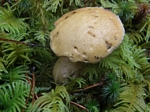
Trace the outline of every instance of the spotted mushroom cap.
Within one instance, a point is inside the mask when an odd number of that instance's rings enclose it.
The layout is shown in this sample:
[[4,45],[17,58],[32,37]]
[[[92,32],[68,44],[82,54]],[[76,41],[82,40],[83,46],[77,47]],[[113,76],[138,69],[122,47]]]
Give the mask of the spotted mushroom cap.
[[55,22],[55,28],[50,34],[50,45],[52,49],[57,56],[65,56],[69,57],[71,61],[76,62],[80,61],[90,63],[96,63],[100,61],[100,60],[108,55],[122,42],[124,35],[124,29],[122,23],[117,15],[116,15],[112,12],[101,7],[86,7],[88,8],[83,8],[72,11],[64,15]]

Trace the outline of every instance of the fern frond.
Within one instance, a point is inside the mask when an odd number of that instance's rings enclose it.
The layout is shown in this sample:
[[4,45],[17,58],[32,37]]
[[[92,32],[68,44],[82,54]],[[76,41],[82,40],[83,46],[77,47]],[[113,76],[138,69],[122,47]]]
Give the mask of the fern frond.
[[56,12],[56,11],[58,8],[59,7],[63,4],[63,1],[61,0],[45,0],[44,3],[44,5],[46,9],[46,11]]
[[73,90],[76,89],[81,88],[84,83],[85,85],[85,79],[81,77],[74,78],[68,77],[72,80],[68,82],[66,86],[67,90],[70,91],[73,89]]
[[82,84],[85,84],[85,80],[82,78],[76,78],[76,80],[75,80],[77,83],[80,89],[82,86]]
[[119,48],[118,54],[119,52],[121,56],[121,58],[125,61],[123,62],[127,62],[128,65],[129,63],[130,68],[135,68],[133,67],[140,68],[140,65],[136,62],[135,58],[138,57],[138,54],[134,54],[134,53],[136,50],[140,52],[139,54],[144,51],[139,51],[142,49],[140,48],[139,48],[135,45],[133,43],[129,38],[127,35],[125,35],[124,40],[120,47]]
[[146,76],[145,75],[144,80],[148,87],[148,91],[150,92],[150,76],[148,76],[150,75]]
[[[16,18],[13,14],[13,13],[12,9],[8,6],[8,9],[6,9],[2,7],[0,7],[0,30],[3,32],[7,32],[13,34],[11,35],[20,35],[20,33],[25,33],[28,27],[28,25],[24,22],[25,20],[25,18]],[[12,36],[14,37],[16,36]],[[18,40],[20,40],[19,38]]]
[[148,90],[150,93],[150,63],[146,62],[148,63],[144,63],[142,67],[142,71],[141,72],[143,76],[145,84],[147,84]]
[[70,7],[73,2],[74,2],[76,6],[82,6],[82,4],[81,0],[70,0],[69,6],[70,4]]
[[135,3],[135,1],[120,1],[119,3],[118,1],[119,8],[115,8],[115,10],[121,19],[123,23],[124,23],[131,20],[134,16],[136,12],[137,7]]
[[27,82],[21,81],[15,81],[17,82],[12,82],[11,86],[10,84],[0,85],[0,108],[1,112],[21,112],[23,108],[26,108],[25,103],[27,95],[28,96],[30,88],[30,86]]
[[113,81],[115,82],[110,82],[109,84],[104,86],[102,89],[102,96],[101,94],[103,102],[103,103],[108,104],[112,104],[117,101],[118,98],[120,93],[120,83],[116,81],[117,82]]
[[34,35],[35,35],[35,39],[39,41],[44,47],[46,43],[46,42],[49,38],[49,32],[45,32],[44,30],[39,30],[41,31],[36,31]]
[[25,12],[29,10],[31,6],[31,1],[29,0],[22,0],[18,1],[16,8],[17,6],[18,9],[16,10],[20,10],[17,12],[22,13],[20,12]]
[[11,43],[3,43],[2,48],[3,49],[2,52],[5,53],[4,58],[6,61],[7,66],[12,65],[10,64],[14,64],[14,62],[19,61],[24,63],[27,62],[31,62],[30,58],[31,54],[31,53],[33,50],[33,49],[27,46],[21,44]]
[[145,41],[145,36],[144,32],[136,31],[131,31],[133,32],[129,34],[129,36],[136,44],[137,45],[140,43]]
[[147,111],[150,112],[150,103],[148,103],[147,106]]
[[99,78],[101,74],[101,73],[103,70],[102,66],[101,68],[97,65],[89,64],[91,65],[86,65],[84,69],[84,73],[83,74],[86,78],[86,80],[90,80],[88,81],[93,82],[94,80],[94,84],[98,79],[99,82]]
[[[54,63],[56,59],[54,58],[57,58],[53,56],[51,50],[48,48],[36,47],[38,48],[34,48],[34,52],[36,56],[34,57],[34,61],[35,59],[37,64],[41,65],[41,63],[46,64],[50,64],[50,62],[53,62],[51,64],[53,64]],[[33,60],[32,59],[32,61],[33,61]]]
[[146,112],[147,106],[145,103],[144,98],[145,95],[146,97],[144,85],[140,84],[128,83],[130,84],[121,88],[122,90],[122,92],[120,94],[120,98],[118,99],[118,103],[117,103],[113,106],[116,108],[109,111],[113,112],[136,112],[134,111],[142,112]]
[[[4,59],[0,57],[0,75],[2,75],[2,71],[3,72],[7,73],[7,71],[4,65],[5,60]],[[1,80],[1,76],[0,78]]]
[[105,79],[105,83],[101,90],[101,95],[100,95],[102,100],[100,101],[104,103],[101,105],[110,105],[115,103],[119,97],[120,91],[120,81],[118,81],[117,76],[115,74],[109,73],[105,76],[104,81]]
[[118,7],[117,3],[113,0],[112,1],[111,3],[109,0],[105,0],[104,2],[104,0],[100,0],[100,2],[104,8],[117,8]]
[[70,100],[67,90],[66,92],[66,88],[63,86],[56,86],[55,91],[53,88],[50,93],[43,93],[43,95],[36,100],[33,106],[30,111],[31,112],[42,112],[40,111],[45,112],[69,112],[69,107],[68,109]]
[[94,99],[90,100],[89,100],[86,105],[87,109],[88,107],[89,112],[100,112],[100,110],[99,106],[100,106],[98,102]]
[[146,18],[148,19],[140,30],[140,32],[145,32],[146,34],[144,38],[146,42],[148,42],[150,37],[150,15]]
[[10,82],[14,82],[18,80],[24,80],[25,82],[26,78],[25,74],[28,74],[29,72],[28,67],[26,66],[21,65],[23,66],[18,66],[9,70],[8,68],[8,73],[3,73],[2,76],[1,75],[3,81]]
[[113,52],[112,54],[101,60],[100,65],[100,66],[104,67],[108,69],[110,69],[119,77],[123,77],[120,75],[125,74],[126,78],[129,79],[134,77],[134,73],[130,67],[128,65],[121,57],[117,51]]

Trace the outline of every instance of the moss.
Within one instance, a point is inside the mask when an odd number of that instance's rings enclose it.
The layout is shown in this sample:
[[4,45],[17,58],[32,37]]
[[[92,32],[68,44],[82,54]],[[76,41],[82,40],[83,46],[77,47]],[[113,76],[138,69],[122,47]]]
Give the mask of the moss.
[[[126,111],[135,112],[137,111],[142,112],[150,111],[150,105],[149,103],[150,99],[149,95],[150,89],[150,75],[149,51],[150,23],[150,16],[148,12],[150,0],[132,0],[128,1],[114,0],[44,0],[23,0],[19,1],[13,0],[2,0],[0,3],[0,73],[0,111],[4,112],[22,112],[20,111],[29,112],[35,111],[38,109],[44,112],[49,111],[49,112],[54,111],[59,112],[60,110],[73,112],[96,111],[122,112]],[[59,86],[59,84],[55,83],[52,74],[52,70],[57,58],[50,48],[49,43],[49,32],[54,29],[54,22],[65,13],[83,7],[90,7],[101,6],[109,10],[111,10],[119,16],[124,24],[126,32],[123,43],[110,55],[102,60],[97,64],[84,64],[83,75],[76,78],[70,78],[69,82],[63,84],[63,86]],[[48,108],[52,105],[57,105],[53,108]],[[105,100],[105,103],[101,100]]]

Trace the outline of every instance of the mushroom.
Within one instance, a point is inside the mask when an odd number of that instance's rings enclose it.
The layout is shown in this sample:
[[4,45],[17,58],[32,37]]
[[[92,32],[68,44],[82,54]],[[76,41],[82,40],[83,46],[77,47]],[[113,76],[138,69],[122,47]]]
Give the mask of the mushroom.
[[[75,10],[65,14],[55,22],[55,28],[50,34],[50,44],[51,48],[56,55],[59,56],[63,56],[68,57],[71,62],[72,60],[72,64],[74,64],[77,62],[93,63],[97,63],[103,58],[107,56],[114,50],[119,46],[123,39],[124,35],[124,30],[123,25],[119,17],[112,12],[101,7],[85,7],[87,8],[83,8]],[[55,67],[54,65],[54,71],[56,68]]]

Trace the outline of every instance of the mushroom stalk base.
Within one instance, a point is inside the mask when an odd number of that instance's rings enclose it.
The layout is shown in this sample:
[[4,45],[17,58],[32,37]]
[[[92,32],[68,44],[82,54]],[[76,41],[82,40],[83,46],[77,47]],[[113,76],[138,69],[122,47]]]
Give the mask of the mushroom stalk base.
[[76,62],[76,63],[70,61],[68,57],[60,57],[56,62],[53,69],[53,74],[54,80],[56,83],[60,83],[61,84],[67,82],[69,78],[67,77],[74,77],[74,78],[80,75],[80,71],[83,67],[84,63],[80,62]]

